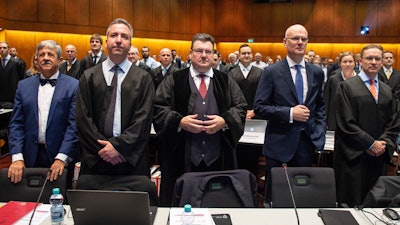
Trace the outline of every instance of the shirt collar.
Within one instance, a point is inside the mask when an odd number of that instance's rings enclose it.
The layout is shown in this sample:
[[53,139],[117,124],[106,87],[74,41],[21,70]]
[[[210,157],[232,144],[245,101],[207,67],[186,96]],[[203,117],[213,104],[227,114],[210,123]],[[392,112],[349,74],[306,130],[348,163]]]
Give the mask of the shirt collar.
[[[363,82],[366,82],[370,80],[371,78],[368,77],[366,73],[362,70],[361,70],[358,75],[359,75]],[[374,78],[376,84],[378,82],[376,74]]]
[[213,76],[213,69],[211,68],[205,73],[199,73],[199,72],[195,70],[193,66],[191,66],[190,69],[190,73],[192,77],[194,77],[198,75],[203,74],[210,77],[211,79]]
[[100,58],[102,54],[101,50],[98,54],[93,54],[92,52],[92,57],[97,56],[100,60]]
[[250,71],[252,67],[252,63],[251,65],[250,63],[248,67],[246,67],[241,63],[239,63],[239,66],[242,71],[245,70]]
[[289,66],[291,68],[296,66],[294,65],[301,65],[302,68],[305,68],[305,62],[304,58],[302,59],[300,63],[297,63],[292,60],[292,59],[287,56],[286,58]]
[[12,56],[8,54],[5,58],[7,62],[8,61],[9,61],[11,57]]
[[[129,69],[131,66],[132,64],[127,58],[119,64],[118,65],[120,69],[121,69],[123,73],[126,73]],[[108,57],[103,63],[104,68],[105,66],[106,71],[108,71],[112,70],[115,65],[114,61],[113,63]]]
[[388,71],[392,72],[392,67],[389,68],[389,69],[385,67],[383,67],[384,72],[386,73]]
[[168,70],[170,68],[171,64],[167,65],[166,67],[163,67],[161,64],[161,69],[163,70],[164,69]]
[[[59,73],[59,71],[58,71],[49,78],[48,79],[54,79],[58,79]],[[43,76],[45,75],[41,74],[40,73],[40,78],[43,79],[47,79],[47,78]]]

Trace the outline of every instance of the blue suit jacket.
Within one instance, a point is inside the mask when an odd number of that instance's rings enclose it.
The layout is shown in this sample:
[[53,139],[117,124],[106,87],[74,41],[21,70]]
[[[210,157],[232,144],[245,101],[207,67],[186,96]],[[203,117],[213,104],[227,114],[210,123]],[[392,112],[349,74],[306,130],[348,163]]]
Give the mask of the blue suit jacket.
[[[60,73],[58,77],[53,96],[48,117],[46,132],[46,146],[50,161],[53,162],[55,157],[59,152],[67,155],[72,158],[77,148],[78,138],[75,117],[75,106],[78,84],[78,80],[69,76]],[[32,167],[35,162],[38,150],[38,90],[40,83],[40,76],[33,76],[20,81],[18,84],[13,111],[9,125],[9,146],[11,155],[19,153],[23,154],[26,167]]]
[[[324,105],[322,95],[322,88],[324,76],[323,70],[309,63],[305,63],[308,83],[308,90],[304,104],[310,111],[310,117],[306,123],[302,123],[295,121],[289,124],[290,112],[290,108],[299,104],[297,97],[295,88],[288,63],[285,57],[285,59],[275,64],[265,68],[261,77],[256,93],[254,107],[254,113],[269,121],[265,133],[265,140],[263,148],[263,154],[268,158],[274,159],[283,162],[288,162],[293,156],[298,146],[302,125],[307,136],[309,136],[316,149],[323,149],[325,141],[325,131],[326,127]],[[310,151],[314,151],[315,149],[310,149]]]

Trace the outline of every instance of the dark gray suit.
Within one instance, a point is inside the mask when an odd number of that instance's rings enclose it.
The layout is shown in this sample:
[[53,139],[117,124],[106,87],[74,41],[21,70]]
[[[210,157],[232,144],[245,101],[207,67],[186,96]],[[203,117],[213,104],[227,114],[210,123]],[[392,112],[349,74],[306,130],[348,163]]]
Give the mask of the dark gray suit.
[[393,92],[396,96],[399,100],[400,98],[400,71],[398,70],[393,69],[391,75],[389,79],[387,79],[387,77],[385,73],[383,68],[381,68],[378,73],[378,77],[380,81],[382,81],[387,84],[388,84],[391,89],[392,87]]
[[71,70],[67,70],[67,61],[65,61],[60,64],[59,71],[64,74],[71,76],[77,79],[79,79],[80,73],[79,75],[80,69],[80,61],[78,60],[76,60],[72,65],[70,69]]

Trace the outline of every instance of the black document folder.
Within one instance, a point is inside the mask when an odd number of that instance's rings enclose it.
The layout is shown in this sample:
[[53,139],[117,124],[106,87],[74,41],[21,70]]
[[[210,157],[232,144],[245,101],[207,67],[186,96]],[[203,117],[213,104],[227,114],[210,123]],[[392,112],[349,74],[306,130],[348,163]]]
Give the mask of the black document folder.
[[359,225],[358,223],[353,216],[350,211],[342,210],[333,210],[319,209],[318,215],[321,217],[325,225]]

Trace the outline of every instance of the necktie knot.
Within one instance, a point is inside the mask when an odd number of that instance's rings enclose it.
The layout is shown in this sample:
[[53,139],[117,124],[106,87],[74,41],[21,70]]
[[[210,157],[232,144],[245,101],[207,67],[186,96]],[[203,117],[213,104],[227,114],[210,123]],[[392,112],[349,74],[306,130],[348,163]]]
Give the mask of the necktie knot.
[[93,58],[93,64],[96,64],[97,60],[96,60],[98,56],[96,55],[94,55]]
[[48,83],[52,86],[54,87],[56,85],[57,79],[49,79],[45,78],[47,79],[40,79],[40,83],[42,87],[43,86]]

